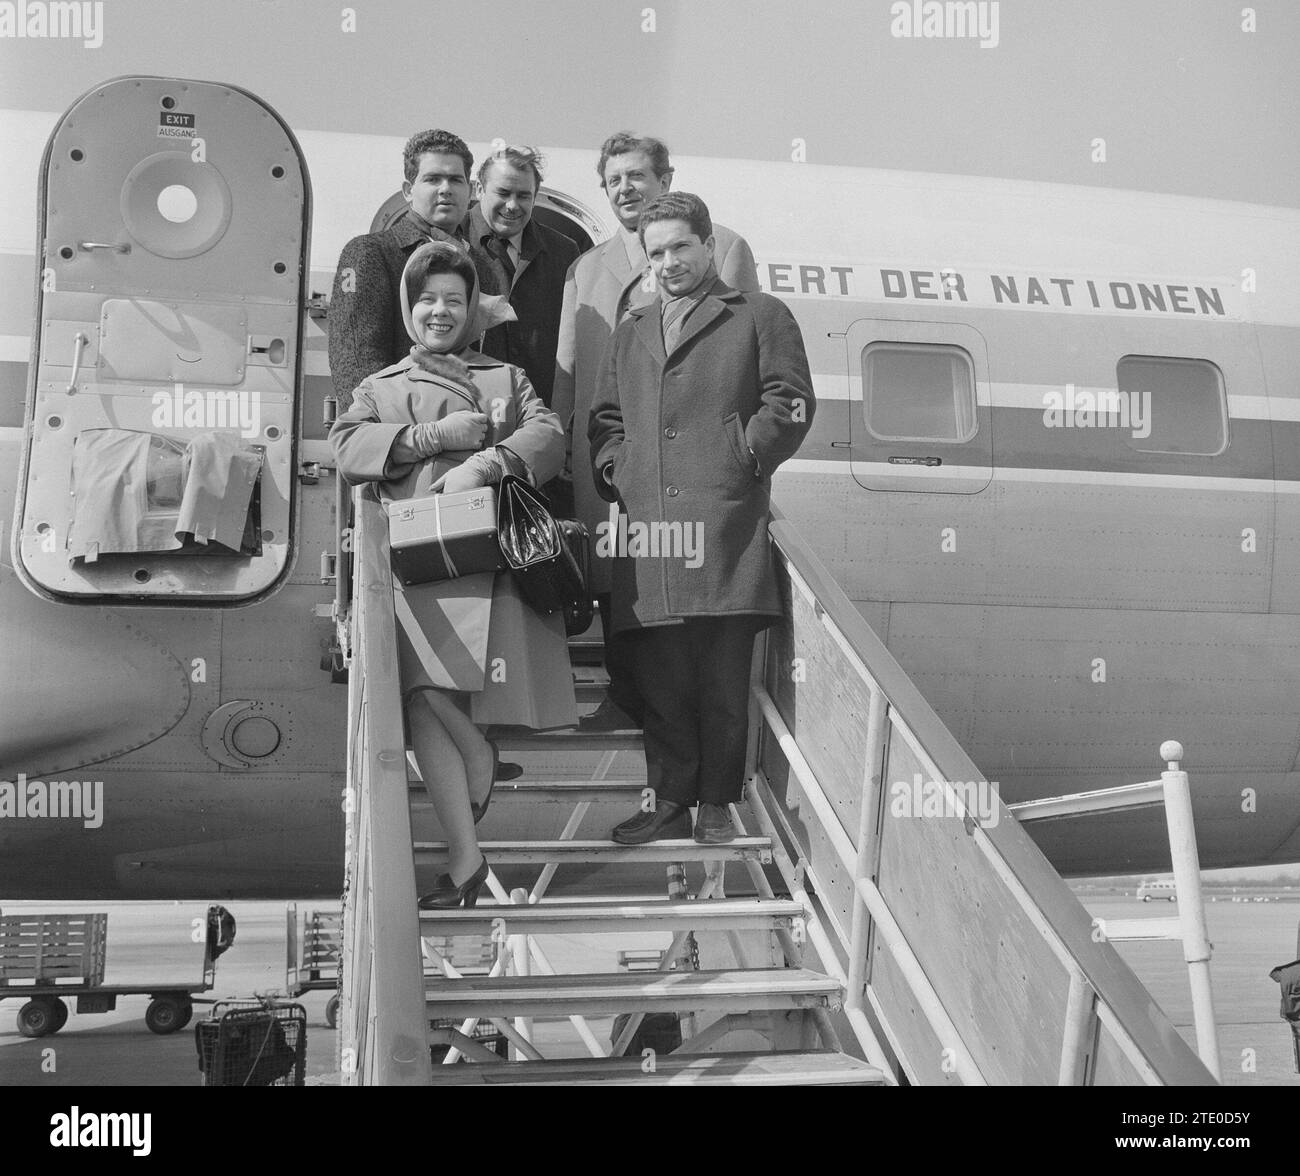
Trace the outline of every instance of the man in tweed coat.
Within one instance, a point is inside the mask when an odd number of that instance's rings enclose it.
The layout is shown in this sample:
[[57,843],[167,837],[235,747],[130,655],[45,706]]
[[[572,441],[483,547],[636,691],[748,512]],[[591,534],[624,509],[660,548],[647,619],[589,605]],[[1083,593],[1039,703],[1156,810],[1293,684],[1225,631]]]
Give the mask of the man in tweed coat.
[[798,450],[813,418],[814,402],[808,362],[799,326],[785,304],[768,294],[737,292],[720,279],[712,261],[717,247],[706,205],[690,193],[667,193],[645,207],[639,229],[661,291],[656,302],[633,309],[611,338],[590,417],[589,438],[595,489],[613,506],[598,532],[613,564],[613,631],[622,635],[644,708],[645,756],[654,803],[614,829],[614,840],[630,844],[691,834],[690,806],[699,803],[693,835],[707,845],[731,840],[736,835],[727,806],[742,797],[747,725],[747,688],[754,635],[782,612],[767,526],[772,474]]
[[[406,358],[410,348],[399,305],[398,285],[407,260],[418,246],[429,240],[463,240],[462,224],[469,209],[473,155],[461,138],[441,129],[418,132],[405,144],[403,193],[410,208],[390,228],[352,238],[340,254],[328,316],[328,353],[333,386],[340,412],[347,411],[355,389],[372,374]],[[483,294],[501,294],[500,281],[489,257],[472,245],[470,250]]]

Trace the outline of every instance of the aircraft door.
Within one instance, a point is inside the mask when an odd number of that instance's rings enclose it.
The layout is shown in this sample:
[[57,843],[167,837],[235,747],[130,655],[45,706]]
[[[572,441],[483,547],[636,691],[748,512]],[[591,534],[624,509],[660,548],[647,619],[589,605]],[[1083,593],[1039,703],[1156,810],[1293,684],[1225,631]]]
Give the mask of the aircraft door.
[[850,411],[850,454],[853,477],[869,490],[969,494],[981,492],[992,479],[992,446],[988,358],[984,337],[971,327],[959,323],[865,318],[854,322],[846,334]]
[[310,183],[300,148],[288,127],[262,101],[234,86],[152,77],[114,79],[84,95],[59,121],[46,148],[39,184],[40,265],[37,298],[37,358],[29,377],[24,463],[13,561],[29,588],[60,601],[247,604],[274,589],[288,572],[294,556],[300,363],[310,218]]

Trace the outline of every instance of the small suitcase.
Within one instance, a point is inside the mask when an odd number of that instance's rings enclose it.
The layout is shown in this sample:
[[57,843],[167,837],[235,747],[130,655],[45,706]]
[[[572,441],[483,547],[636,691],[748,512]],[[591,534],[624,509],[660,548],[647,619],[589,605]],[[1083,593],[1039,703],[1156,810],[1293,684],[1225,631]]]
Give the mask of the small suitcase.
[[405,585],[439,581],[475,573],[502,570],[504,564],[497,538],[496,496],[491,486],[456,493],[429,495],[386,503],[394,569]]

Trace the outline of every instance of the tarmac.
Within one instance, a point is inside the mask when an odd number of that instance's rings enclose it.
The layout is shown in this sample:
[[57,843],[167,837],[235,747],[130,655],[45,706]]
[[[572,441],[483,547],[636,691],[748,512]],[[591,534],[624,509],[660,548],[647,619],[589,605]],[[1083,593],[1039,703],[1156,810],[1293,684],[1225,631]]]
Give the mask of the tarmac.
[[[1278,990],[1266,971],[1292,958],[1300,902],[1232,902],[1222,896],[1205,907],[1215,951],[1212,972],[1224,1084],[1300,1086],[1289,1027],[1277,1018]],[[19,1035],[15,1018],[22,998],[6,997],[0,1004],[0,1087],[65,1087],[200,1086],[193,1024],[169,1036],[149,1032],[144,1020],[148,994],[120,997],[115,1012],[78,1015],[70,998],[71,1016],[59,1033],[35,1040]],[[202,943],[192,938],[206,911],[206,903],[55,902],[3,903],[4,914],[108,911],[106,984],[159,985],[196,982],[201,975]],[[283,995],[286,987],[286,901],[236,902],[226,903],[239,924],[234,946],[218,960],[215,987],[197,1000]],[[1190,1044],[1195,1042],[1186,969],[1177,943],[1117,944],[1121,953]],[[622,936],[553,936],[542,941],[550,960],[561,971],[614,969],[617,952],[664,948],[669,937],[630,932]],[[330,991],[310,991],[295,998],[307,1012],[306,1085],[337,1085],[340,1079],[339,1034],[325,1025],[324,1010]],[[1135,904],[1130,896],[1080,894],[1092,914],[1119,919],[1169,913]],[[549,1057],[583,1053],[565,1021],[535,1024],[535,1039]],[[599,1039],[609,1041],[611,1020],[593,1020],[590,1027]],[[332,909],[324,900],[300,900],[297,909]],[[196,1002],[195,1021],[207,1016],[211,1006]],[[545,1044],[566,1043],[554,1053]]]

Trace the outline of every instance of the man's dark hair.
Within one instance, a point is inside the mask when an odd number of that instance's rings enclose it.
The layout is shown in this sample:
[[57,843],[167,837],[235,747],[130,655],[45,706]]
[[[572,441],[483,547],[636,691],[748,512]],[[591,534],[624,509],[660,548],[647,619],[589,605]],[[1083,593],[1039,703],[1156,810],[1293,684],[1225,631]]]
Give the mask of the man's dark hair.
[[414,134],[406,143],[403,152],[404,176],[407,182],[414,182],[418,173],[420,157],[426,153],[439,153],[459,156],[464,161],[465,179],[469,179],[473,173],[473,156],[465,142],[455,134],[441,129],[431,129]]
[[713,234],[713,227],[708,208],[700,197],[688,192],[674,192],[670,191],[650,201],[641,212],[638,223],[638,236],[644,249],[646,227],[651,223],[674,220],[685,221],[702,242]]
[[460,276],[465,281],[467,298],[472,298],[477,286],[477,274],[472,260],[464,250],[448,242],[435,245],[424,259],[408,267],[405,272],[407,302],[413,309],[429,277],[438,274],[452,274]]
[[608,160],[615,156],[635,152],[645,152],[649,157],[656,176],[661,178],[667,172],[671,170],[668,148],[660,139],[647,136],[636,136],[629,132],[617,132],[605,140],[602,145],[597,168],[602,188],[605,188],[605,171]]

